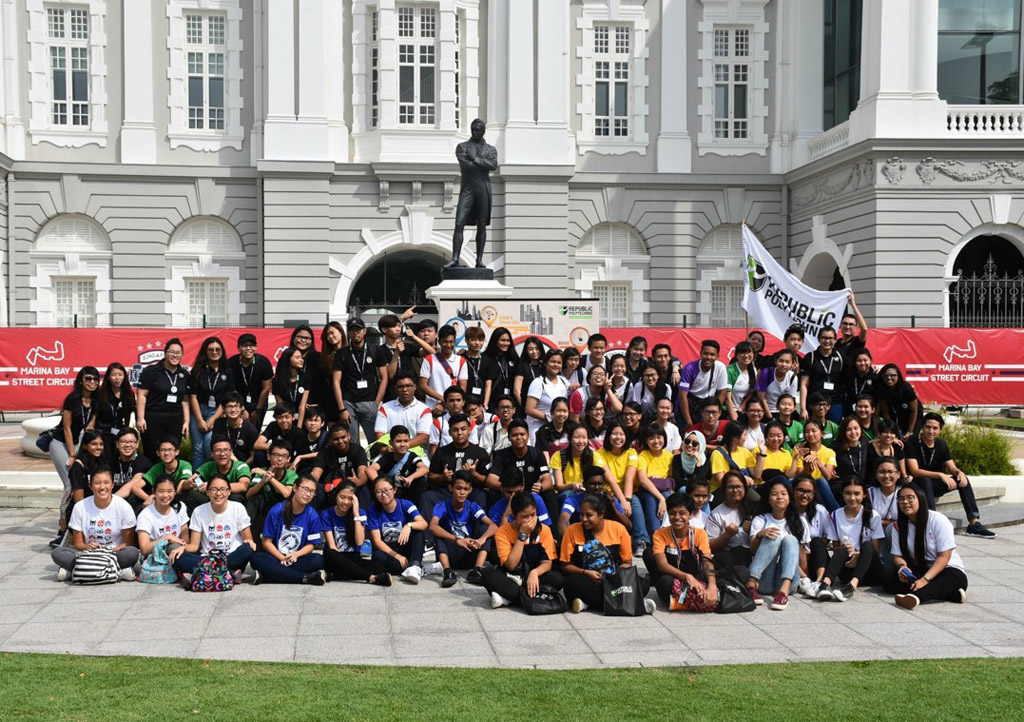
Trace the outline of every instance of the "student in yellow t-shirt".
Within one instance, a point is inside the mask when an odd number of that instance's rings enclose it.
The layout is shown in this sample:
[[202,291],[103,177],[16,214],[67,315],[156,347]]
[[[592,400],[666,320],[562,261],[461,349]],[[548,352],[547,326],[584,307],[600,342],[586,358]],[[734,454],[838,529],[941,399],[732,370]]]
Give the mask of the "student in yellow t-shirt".
[[[753,486],[754,480],[760,478],[765,464],[766,455],[763,447],[759,447],[755,453],[743,447],[746,437],[746,426],[738,422],[729,422],[726,427],[722,443],[711,455],[711,490],[715,495],[724,474],[731,469],[742,474],[747,481],[748,486]],[[760,497],[751,489],[747,496],[756,502]],[[712,502],[712,506],[721,499],[716,499]]]
[[626,515],[634,518],[632,532],[634,543],[642,542],[649,544],[650,538],[642,521],[642,510],[639,499],[635,493],[637,488],[636,475],[638,456],[637,451],[629,445],[629,436],[624,426],[617,421],[607,427],[603,448],[595,455],[602,459],[611,487]]
[[764,483],[778,476],[782,476],[788,479],[793,479],[799,470],[800,462],[794,458],[793,454],[783,447],[786,436],[785,427],[778,421],[770,421],[765,429],[765,457],[761,476],[758,481]]
[[569,445],[565,450],[556,452],[551,458],[550,467],[554,477],[555,490],[560,494],[564,492],[575,493],[583,491],[583,470],[590,466],[605,466],[603,458],[591,448],[588,433],[585,427],[577,426],[570,432]]
[[637,464],[638,492],[644,515],[644,519],[650,539],[656,529],[660,528],[665,514],[665,498],[674,491],[675,484],[671,469],[674,455],[666,449],[667,437],[665,430],[655,421],[645,426],[641,434],[642,449],[639,454]]

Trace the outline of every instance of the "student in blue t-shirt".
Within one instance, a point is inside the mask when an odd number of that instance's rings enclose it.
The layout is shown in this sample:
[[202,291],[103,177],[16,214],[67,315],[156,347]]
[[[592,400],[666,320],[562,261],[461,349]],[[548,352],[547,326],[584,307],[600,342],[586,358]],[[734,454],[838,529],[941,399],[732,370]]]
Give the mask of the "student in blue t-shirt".
[[253,554],[251,563],[255,571],[253,583],[258,584],[264,581],[275,583],[296,583],[322,585],[327,581],[323,571],[323,558],[314,552],[315,546],[322,543],[321,527],[319,515],[310,505],[317,490],[316,482],[304,476],[295,485],[290,498],[274,506],[267,515],[262,534],[262,550]]
[[588,493],[594,493],[607,496],[609,504],[607,517],[623,524],[628,530],[632,531],[632,524],[629,518],[623,512],[622,508],[611,489],[606,480],[606,470],[600,467],[590,466],[584,468],[582,472],[584,491],[568,497],[562,505],[557,525],[557,533],[559,538],[563,537],[570,524],[580,522],[580,508],[584,496]]
[[372,483],[373,502],[367,514],[366,528],[369,532],[373,547],[372,559],[383,565],[388,572],[401,575],[402,579],[412,584],[418,584],[424,574],[439,574],[442,570],[441,565],[435,562],[423,569],[424,533],[429,524],[410,500],[395,498],[395,482],[389,476],[379,476]]
[[497,528],[481,507],[468,499],[473,490],[473,484],[468,472],[460,470],[455,473],[449,485],[452,498],[439,501],[434,507],[429,529],[436,541],[436,552],[443,571],[442,587],[449,588],[458,581],[454,570],[472,568],[466,577],[467,583],[482,584],[482,569],[490,547],[490,540]]
[[[514,516],[509,509],[510,500],[515,494],[525,490],[525,482],[520,472],[514,467],[510,466],[503,471],[500,479],[502,498],[493,504],[488,512],[488,517],[498,527],[513,520]],[[552,521],[549,516],[548,510],[539,494],[533,493],[537,506],[537,516],[539,521],[548,526],[552,527]]]
[[369,558],[363,558],[361,551],[365,542],[367,550],[371,548],[365,531],[366,515],[360,511],[356,485],[351,482],[343,482],[340,487],[333,506],[322,513],[320,517],[324,538],[323,558],[327,581],[358,580],[385,587],[392,586],[392,577],[381,564]]

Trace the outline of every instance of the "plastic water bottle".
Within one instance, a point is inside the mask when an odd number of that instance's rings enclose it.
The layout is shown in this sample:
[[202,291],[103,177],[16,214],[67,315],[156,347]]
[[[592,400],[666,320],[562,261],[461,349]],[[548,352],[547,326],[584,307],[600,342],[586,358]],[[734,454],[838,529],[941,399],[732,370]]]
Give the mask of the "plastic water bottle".
[[372,545],[370,540],[365,540],[360,547],[360,558],[368,560],[372,557]]
[[852,543],[850,537],[846,535],[844,535],[841,541],[842,545],[848,549],[851,549]]

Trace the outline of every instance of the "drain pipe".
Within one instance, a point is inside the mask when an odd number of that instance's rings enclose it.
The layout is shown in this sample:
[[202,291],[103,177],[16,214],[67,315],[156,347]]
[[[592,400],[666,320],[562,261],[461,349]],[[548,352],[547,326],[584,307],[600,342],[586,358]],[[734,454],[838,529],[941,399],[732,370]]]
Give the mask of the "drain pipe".
[[781,247],[781,262],[784,268],[788,273],[789,267],[788,210],[789,189],[787,184],[783,183],[780,189],[780,225]]
[[6,225],[7,259],[7,274],[5,294],[6,298],[6,312],[5,325],[9,327],[14,326],[14,303],[15,259],[14,236],[12,229],[15,223],[14,195],[14,186],[15,178],[14,173],[9,171],[6,177],[6,208],[7,212]]

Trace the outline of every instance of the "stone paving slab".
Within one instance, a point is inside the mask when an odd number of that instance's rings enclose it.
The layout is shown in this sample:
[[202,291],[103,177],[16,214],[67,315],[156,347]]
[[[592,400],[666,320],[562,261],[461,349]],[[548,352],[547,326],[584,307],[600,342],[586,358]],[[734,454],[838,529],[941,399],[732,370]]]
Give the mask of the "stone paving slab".
[[48,547],[54,512],[25,509],[0,512],[0,650],[41,652],[364,664],[565,669],[572,668],[984,656],[1024,656],[1024,525],[1003,529],[993,542],[957,536],[970,581],[968,605],[936,604],[908,612],[895,606],[890,598],[865,589],[844,605],[793,598],[783,614],[763,608],[744,615],[690,615],[660,610],[644,619],[607,618],[595,613],[534,618],[512,609],[491,610],[484,590],[461,582],[449,591],[439,588],[440,577],[426,577],[417,587],[398,583],[391,590],[348,582],[315,587],[245,584],[226,594],[189,594],[176,587],[130,583],[84,588],[56,582]]

